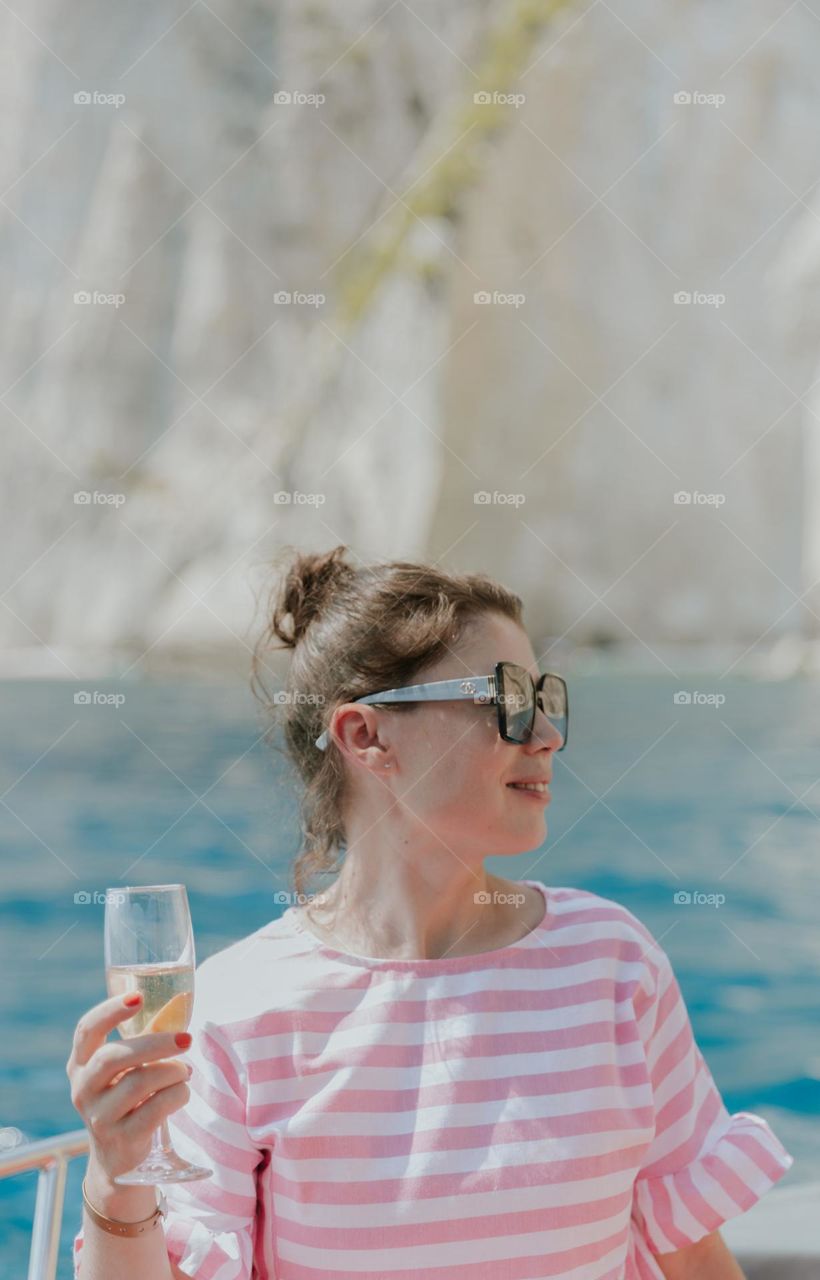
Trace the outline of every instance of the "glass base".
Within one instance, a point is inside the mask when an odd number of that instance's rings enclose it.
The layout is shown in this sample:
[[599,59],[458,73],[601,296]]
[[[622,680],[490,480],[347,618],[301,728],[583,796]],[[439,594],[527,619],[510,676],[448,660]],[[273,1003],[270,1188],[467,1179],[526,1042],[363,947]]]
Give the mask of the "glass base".
[[159,1150],[152,1153],[133,1170],[114,1176],[112,1181],[118,1185],[149,1185],[190,1181],[202,1179],[212,1176],[214,1170],[189,1164],[173,1151],[164,1152]]

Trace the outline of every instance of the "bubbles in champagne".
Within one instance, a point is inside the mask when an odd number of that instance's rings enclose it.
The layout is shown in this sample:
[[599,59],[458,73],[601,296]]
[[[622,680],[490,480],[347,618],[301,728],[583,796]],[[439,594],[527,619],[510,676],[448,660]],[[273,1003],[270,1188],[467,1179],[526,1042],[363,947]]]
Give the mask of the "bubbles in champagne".
[[123,995],[133,991],[140,991],[143,997],[142,1003],[132,1018],[120,1023],[117,1030],[124,1039],[146,1033],[165,1031],[179,1032],[187,1029],[193,1012],[194,967],[190,965],[141,965],[110,966],[106,971],[107,990],[110,996]]

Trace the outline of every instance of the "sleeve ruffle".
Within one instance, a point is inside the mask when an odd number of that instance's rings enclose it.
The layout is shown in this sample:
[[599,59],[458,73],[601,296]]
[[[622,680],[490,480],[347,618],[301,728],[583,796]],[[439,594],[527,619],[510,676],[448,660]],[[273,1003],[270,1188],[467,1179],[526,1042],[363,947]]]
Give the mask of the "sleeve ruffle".
[[721,1135],[696,1159],[680,1170],[655,1176],[639,1174],[634,1184],[632,1217],[653,1254],[669,1253],[694,1243],[720,1227],[723,1222],[746,1211],[788,1171],[794,1161],[762,1117],[746,1112],[739,1112],[728,1117],[729,1123]]

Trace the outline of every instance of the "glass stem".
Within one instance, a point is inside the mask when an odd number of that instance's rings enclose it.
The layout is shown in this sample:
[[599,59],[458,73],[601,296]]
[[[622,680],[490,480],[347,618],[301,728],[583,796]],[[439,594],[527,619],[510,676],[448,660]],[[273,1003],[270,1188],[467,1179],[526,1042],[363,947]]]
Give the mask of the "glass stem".
[[165,1155],[173,1151],[173,1147],[171,1138],[167,1123],[167,1119],[163,1119],[160,1126],[154,1131],[150,1155],[152,1156],[161,1154]]

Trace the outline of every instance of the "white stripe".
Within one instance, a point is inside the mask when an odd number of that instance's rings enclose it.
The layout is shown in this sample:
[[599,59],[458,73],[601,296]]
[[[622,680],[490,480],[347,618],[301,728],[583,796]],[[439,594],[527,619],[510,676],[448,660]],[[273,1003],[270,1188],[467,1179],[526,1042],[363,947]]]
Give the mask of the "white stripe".
[[443,1016],[404,1021],[395,1016],[395,1006],[387,1006],[384,1018],[369,1019],[370,1009],[364,1004],[356,1012],[363,1015],[357,1025],[347,1025],[342,1021],[326,1030],[295,1029],[256,1038],[251,1044],[250,1061],[300,1053],[321,1053],[331,1041],[334,1051],[343,1054],[347,1048],[357,1049],[385,1043],[385,1032],[389,1031],[391,1047],[439,1043],[465,1036],[485,1035],[499,1043],[504,1036],[518,1036],[529,1033],[556,1034],[575,1028],[584,1028],[596,1022],[603,1024],[602,1039],[613,1034],[612,1022],[627,1024],[634,1020],[630,1001],[615,1003],[605,998],[585,1004],[551,1010],[528,1010],[464,1011]]
[[630,1131],[619,1130],[577,1135],[570,1138],[541,1139],[530,1142],[496,1143],[489,1147],[467,1148],[384,1157],[372,1156],[361,1158],[340,1157],[332,1160],[326,1156],[294,1160],[286,1158],[281,1149],[277,1155],[276,1171],[294,1182],[380,1182],[386,1179],[426,1179],[436,1174],[476,1174],[477,1162],[482,1172],[523,1164],[533,1163],[547,1167],[554,1163],[589,1157],[603,1157],[632,1145]]
[[[471,1241],[442,1242],[433,1244],[361,1250],[336,1248],[332,1251],[335,1268],[380,1275],[396,1270],[431,1268],[437,1274],[448,1265],[486,1264],[491,1261],[505,1263],[517,1258],[540,1257],[546,1260],[563,1250],[578,1249],[579,1227],[572,1226],[514,1236],[481,1237]],[[280,1238],[278,1244],[278,1253],[282,1259],[303,1265],[321,1268],[329,1263],[328,1251]],[[584,1244],[590,1245],[613,1235],[626,1226],[629,1216],[628,1210],[599,1222],[588,1223],[583,1229]]]
[[[621,1194],[631,1188],[634,1176],[632,1168],[594,1178],[546,1183],[540,1186],[523,1186],[477,1193],[467,1193],[401,1200],[401,1222],[414,1225],[465,1218],[481,1218],[491,1215],[537,1210],[552,1210],[567,1205],[588,1204]],[[382,1202],[367,1204],[335,1204],[297,1200],[278,1192],[275,1198],[276,1212],[279,1217],[310,1227],[378,1227],[391,1207]]]
[[[579,1049],[569,1048],[526,1053],[447,1059],[425,1063],[423,1078],[420,1082],[418,1065],[399,1066],[340,1065],[301,1076],[251,1083],[248,1108],[302,1101],[315,1096],[327,1085],[334,1085],[337,1090],[348,1087],[365,1090],[380,1090],[391,1095],[403,1090],[413,1090],[438,1084],[491,1080],[508,1081],[512,1087],[523,1076],[529,1075],[542,1078],[549,1072],[576,1072],[579,1065]],[[588,1067],[613,1063],[618,1070],[644,1061],[642,1045],[636,1041],[618,1045],[602,1043],[583,1046],[583,1066]]]
[[[603,1109],[621,1111],[652,1107],[652,1096],[648,1084],[627,1088],[617,1084],[560,1093],[533,1095],[510,1095],[499,1099],[460,1103],[447,1102],[439,1106],[415,1107],[389,1112],[379,1111],[323,1110],[323,1097],[318,1095],[315,1108],[308,1105],[283,1127],[287,1138],[314,1137],[418,1136],[447,1129],[454,1131],[472,1126],[494,1126],[517,1121],[529,1122],[556,1117],[585,1116],[594,1111]],[[637,1144],[642,1134],[652,1136],[654,1132],[652,1120],[644,1130],[639,1124],[629,1125],[630,1116],[625,1116],[626,1132]]]

